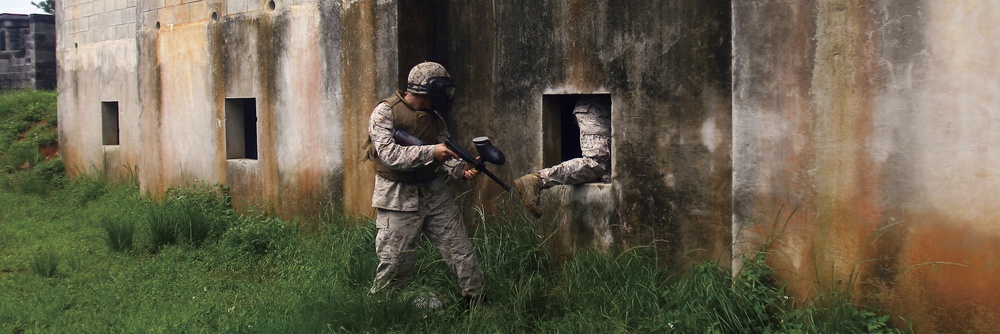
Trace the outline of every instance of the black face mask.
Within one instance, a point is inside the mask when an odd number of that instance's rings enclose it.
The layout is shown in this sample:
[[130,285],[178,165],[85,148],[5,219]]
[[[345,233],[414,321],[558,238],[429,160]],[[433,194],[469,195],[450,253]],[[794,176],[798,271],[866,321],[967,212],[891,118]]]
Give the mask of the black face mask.
[[453,105],[456,86],[455,87],[454,80],[450,77],[433,77],[428,79],[426,86],[427,95],[431,100],[433,109],[443,115],[448,113]]

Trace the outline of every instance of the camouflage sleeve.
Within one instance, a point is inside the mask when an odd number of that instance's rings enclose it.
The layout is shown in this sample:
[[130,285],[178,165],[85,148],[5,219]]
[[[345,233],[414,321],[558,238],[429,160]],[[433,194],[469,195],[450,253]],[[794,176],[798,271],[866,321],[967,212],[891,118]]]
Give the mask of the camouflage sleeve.
[[386,103],[381,103],[373,110],[369,124],[369,134],[373,145],[380,160],[388,167],[396,170],[407,171],[415,169],[422,166],[431,164],[434,160],[434,149],[432,145],[412,146],[404,146],[396,144],[393,138],[394,128],[392,114],[390,107]]
[[[447,170],[449,175],[454,178],[461,180],[465,180],[463,174],[465,166],[465,162],[460,159],[454,158],[447,160],[443,163],[443,167]],[[447,129],[447,126],[443,120],[439,117],[439,125],[438,142],[443,143],[450,135]]]
[[465,180],[463,174],[464,170],[465,162],[459,159],[452,158],[448,160],[443,163],[443,167],[447,169],[449,175],[454,178],[461,180]]

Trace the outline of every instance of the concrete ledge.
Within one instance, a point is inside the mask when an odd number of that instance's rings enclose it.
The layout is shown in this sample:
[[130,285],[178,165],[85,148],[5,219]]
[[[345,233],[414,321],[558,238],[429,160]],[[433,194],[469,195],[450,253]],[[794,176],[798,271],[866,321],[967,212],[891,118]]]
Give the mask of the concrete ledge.
[[613,239],[610,227],[611,218],[616,211],[616,206],[612,183],[589,183],[580,185],[558,186],[544,190],[541,195],[541,203],[545,214],[539,221],[537,227],[539,233],[547,238],[547,244],[558,258],[569,259],[577,248],[587,248],[606,249],[611,246]]
[[260,164],[258,160],[246,159],[230,159],[226,161],[227,176],[226,174],[226,185],[229,189],[232,205],[236,210],[244,212],[254,207],[263,205],[263,181],[260,169]]
[[103,148],[104,153],[103,170],[103,178],[107,181],[119,181],[127,179],[130,175],[131,171],[129,170],[129,166],[125,166],[122,161],[120,145],[104,145]]

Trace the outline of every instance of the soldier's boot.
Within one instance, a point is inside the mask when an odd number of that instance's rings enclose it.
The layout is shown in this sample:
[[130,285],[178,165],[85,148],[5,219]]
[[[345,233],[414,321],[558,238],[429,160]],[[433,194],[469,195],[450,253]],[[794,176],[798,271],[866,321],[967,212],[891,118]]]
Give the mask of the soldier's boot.
[[541,177],[536,173],[532,173],[520,177],[514,181],[516,187],[527,209],[536,218],[540,218],[542,215],[542,211],[540,207],[540,194],[542,187]]

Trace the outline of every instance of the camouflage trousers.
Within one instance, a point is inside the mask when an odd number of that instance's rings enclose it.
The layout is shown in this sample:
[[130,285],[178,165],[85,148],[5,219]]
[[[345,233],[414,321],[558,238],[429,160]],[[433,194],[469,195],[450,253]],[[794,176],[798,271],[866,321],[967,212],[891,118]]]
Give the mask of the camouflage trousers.
[[387,287],[402,289],[410,280],[417,257],[417,250],[421,235],[425,235],[438,250],[448,266],[457,277],[463,296],[471,297],[480,295],[483,285],[483,272],[465,228],[459,207],[453,202],[448,202],[441,206],[433,209],[422,206],[420,211],[413,212],[378,209],[376,220],[377,234],[375,242],[376,249],[380,262],[377,268],[373,285],[370,292],[375,293]]
[[538,171],[542,181],[542,188],[546,189],[557,185],[578,184],[599,181],[610,181],[610,163],[609,138],[604,136],[582,135],[581,140],[584,156],[568,160],[556,165]]

